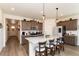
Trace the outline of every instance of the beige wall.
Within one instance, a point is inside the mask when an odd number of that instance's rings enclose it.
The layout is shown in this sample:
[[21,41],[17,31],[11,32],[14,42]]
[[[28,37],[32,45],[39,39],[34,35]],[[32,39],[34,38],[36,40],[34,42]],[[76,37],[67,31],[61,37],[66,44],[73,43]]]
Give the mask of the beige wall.
[[2,24],[2,28],[0,28],[0,51],[4,45],[4,22],[2,16],[2,10],[0,8],[0,23]]
[[43,29],[43,33],[46,35],[53,35],[54,27],[56,26],[56,22],[55,19],[46,19],[45,21],[44,19]]

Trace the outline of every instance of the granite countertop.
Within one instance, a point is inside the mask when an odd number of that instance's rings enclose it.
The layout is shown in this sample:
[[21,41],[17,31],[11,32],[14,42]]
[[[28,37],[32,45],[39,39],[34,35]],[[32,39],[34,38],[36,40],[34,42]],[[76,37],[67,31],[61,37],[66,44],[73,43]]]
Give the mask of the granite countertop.
[[47,41],[45,40],[47,39],[42,36],[38,37],[28,37],[24,38],[26,39],[30,42],[34,44],[38,44],[36,43],[41,42]]
[[30,42],[34,44],[37,44],[39,42],[43,42],[49,40],[55,39],[59,37],[55,36],[54,36],[47,38],[46,38],[43,36],[39,36],[37,37],[28,37],[24,38],[26,39]]
[[34,37],[43,36],[43,34],[39,34],[41,35],[27,35],[24,37]]

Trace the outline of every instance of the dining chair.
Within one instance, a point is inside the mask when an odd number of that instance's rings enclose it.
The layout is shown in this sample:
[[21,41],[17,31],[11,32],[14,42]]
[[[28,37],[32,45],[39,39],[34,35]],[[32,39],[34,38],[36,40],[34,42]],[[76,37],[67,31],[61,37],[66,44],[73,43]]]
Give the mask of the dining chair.
[[58,42],[58,38],[57,38],[54,40],[55,52],[58,52],[60,55],[60,43]]
[[57,39],[56,43],[57,41],[56,48],[56,52],[57,50],[60,55],[60,51],[63,50],[64,52],[64,41],[63,43],[62,38],[57,38]]
[[56,40],[58,41],[60,45],[59,45],[61,50],[64,51],[64,41],[62,39],[64,38],[60,38]]
[[46,55],[50,55],[54,56],[55,55],[55,51],[54,40],[49,40],[49,43],[46,44]]
[[36,47],[35,52],[35,56],[46,56],[46,41],[44,42],[39,42],[38,45],[40,46]]

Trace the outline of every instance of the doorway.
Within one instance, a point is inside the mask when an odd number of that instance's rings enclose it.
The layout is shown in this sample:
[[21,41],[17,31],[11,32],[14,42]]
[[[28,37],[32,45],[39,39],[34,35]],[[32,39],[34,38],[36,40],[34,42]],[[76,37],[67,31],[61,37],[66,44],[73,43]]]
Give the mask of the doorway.
[[7,34],[6,32],[7,38],[6,42],[10,37],[17,37],[20,42],[20,21],[19,20],[9,19],[7,17],[6,21],[6,25],[7,31],[6,29]]

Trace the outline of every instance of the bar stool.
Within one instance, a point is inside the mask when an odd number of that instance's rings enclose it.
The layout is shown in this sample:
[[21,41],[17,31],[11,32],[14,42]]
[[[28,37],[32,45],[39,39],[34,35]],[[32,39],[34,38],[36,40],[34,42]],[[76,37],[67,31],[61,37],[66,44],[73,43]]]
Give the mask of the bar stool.
[[60,55],[60,43],[58,41],[58,37],[54,42],[55,49],[55,53],[57,51]]
[[56,43],[57,41],[56,48],[56,52],[57,50],[60,55],[60,50],[63,50],[64,52],[64,41],[63,43],[62,38],[57,38],[57,39]]
[[35,56],[46,56],[46,42],[39,42],[38,45],[40,46],[36,47],[35,52]]
[[64,41],[62,39],[64,38],[60,38],[56,40],[61,44],[59,45],[61,50],[64,51]]
[[49,43],[46,44],[46,55],[50,55],[54,56],[55,54],[55,47],[53,43],[54,43],[54,40],[49,40]]

